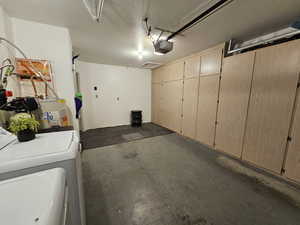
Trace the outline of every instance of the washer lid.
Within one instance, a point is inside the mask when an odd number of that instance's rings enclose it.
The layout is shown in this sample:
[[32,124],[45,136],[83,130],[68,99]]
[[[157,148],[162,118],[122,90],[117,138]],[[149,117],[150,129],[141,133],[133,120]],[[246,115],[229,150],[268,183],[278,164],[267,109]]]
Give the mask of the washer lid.
[[15,140],[17,139],[17,137],[6,130],[4,128],[0,127],[0,151]]
[[20,142],[17,140],[13,141],[1,150],[0,151],[0,173],[8,172],[46,164],[75,158],[78,150],[78,139],[76,135],[75,131],[64,131],[62,132],[56,132],[50,133],[38,134],[34,140],[26,142]]
[[0,194],[1,198],[0,205],[0,218],[1,224],[18,225],[61,225],[63,214],[65,195],[65,173],[63,169],[54,169],[28,175],[0,182]]

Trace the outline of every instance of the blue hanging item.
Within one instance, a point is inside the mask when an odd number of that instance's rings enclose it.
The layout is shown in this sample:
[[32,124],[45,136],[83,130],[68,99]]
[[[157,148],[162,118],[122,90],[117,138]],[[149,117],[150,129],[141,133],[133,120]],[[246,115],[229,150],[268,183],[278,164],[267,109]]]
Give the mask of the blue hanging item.
[[296,29],[300,29],[300,19],[298,19],[298,20],[293,22],[291,25],[291,27]]
[[80,111],[82,107],[82,94],[79,92],[78,91],[75,95],[74,101],[75,100],[76,113],[76,117],[78,120],[80,113]]

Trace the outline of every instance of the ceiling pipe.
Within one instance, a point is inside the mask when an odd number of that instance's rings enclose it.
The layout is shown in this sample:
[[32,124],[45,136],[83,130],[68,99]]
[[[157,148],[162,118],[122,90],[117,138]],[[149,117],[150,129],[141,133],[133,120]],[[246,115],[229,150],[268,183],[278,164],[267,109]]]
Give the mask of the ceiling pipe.
[[90,7],[90,6],[87,1],[89,0],[82,0],[85,6],[93,20],[98,21],[96,22],[100,23],[100,21],[102,14],[104,4],[104,0],[99,0],[97,7],[96,5],[95,13],[96,11],[95,16]]
[[180,34],[187,29],[188,29],[197,23],[203,20],[228,4],[234,1],[235,0],[220,0],[212,6],[203,12],[198,16],[188,23],[186,24],[182,27],[167,37],[167,40],[169,40]]
[[103,8],[104,2],[104,0],[101,0],[101,1],[98,6],[97,12],[97,16],[96,20],[99,24],[100,23],[100,19],[102,15]]

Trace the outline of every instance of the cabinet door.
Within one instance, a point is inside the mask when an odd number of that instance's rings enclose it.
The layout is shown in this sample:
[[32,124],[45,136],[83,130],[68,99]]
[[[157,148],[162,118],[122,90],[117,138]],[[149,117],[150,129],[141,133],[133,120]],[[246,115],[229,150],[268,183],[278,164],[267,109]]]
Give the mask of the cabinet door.
[[216,48],[218,49],[213,49],[206,52],[202,55],[201,54],[201,58],[200,63],[201,61],[200,68],[200,76],[213,75],[219,74],[221,69],[222,55],[222,49],[220,48]]
[[215,145],[216,149],[223,151],[237,157],[241,157],[243,140],[250,93],[255,52],[251,52],[247,53],[225,58],[223,62],[222,75],[220,90],[218,114],[218,121],[216,131],[216,136]]
[[167,127],[167,128],[176,132],[180,133],[181,129],[181,123],[182,107],[183,81],[181,80],[179,81],[164,82],[162,88],[161,95],[161,115],[160,120],[163,126]]
[[296,181],[300,182],[300,100],[299,91],[296,106],[296,110],[294,116],[292,127],[291,138],[291,140],[288,146],[287,156],[285,166],[285,176]]
[[173,63],[165,66],[165,69],[163,73],[163,80],[166,81],[173,81],[183,79],[184,67],[184,61],[177,61]]
[[198,102],[197,124],[196,139],[200,142],[210,146],[214,146],[215,129],[217,106],[219,86],[219,74],[214,76],[210,76],[200,77],[199,93]]
[[251,96],[248,115],[242,158],[257,165],[275,172],[280,173],[282,166],[291,118],[294,101],[296,93],[300,62],[300,46],[298,40],[279,45],[265,48],[257,51],[256,56],[253,77]]
[[199,76],[200,68],[200,56],[194,56],[185,60],[184,74],[184,78],[186,79],[188,78],[195,77]]
[[198,97],[199,77],[194,77],[196,78],[186,79],[184,81],[184,86],[183,91],[184,89],[183,102],[183,112],[182,129],[182,133],[183,135],[191,138],[195,138],[196,130],[196,124]]
[[152,86],[152,109],[151,107],[152,113],[152,122],[158,124],[160,124],[159,116],[160,112],[160,94],[161,84],[157,83],[153,83]]

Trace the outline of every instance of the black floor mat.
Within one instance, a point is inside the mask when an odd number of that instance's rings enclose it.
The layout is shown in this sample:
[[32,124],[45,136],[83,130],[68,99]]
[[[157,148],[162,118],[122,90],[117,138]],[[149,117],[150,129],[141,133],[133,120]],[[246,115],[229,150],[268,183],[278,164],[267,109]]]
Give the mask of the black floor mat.
[[152,123],[145,123],[140,127],[132,127],[128,125],[122,126],[113,127],[105,128],[101,128],[88,130],[84,132],[81,132],[81,139],[83,146],[83,150],[111,145],[123,143],[141,139],[151,137],[169,134],[174,132],[172,131]]

